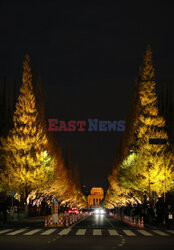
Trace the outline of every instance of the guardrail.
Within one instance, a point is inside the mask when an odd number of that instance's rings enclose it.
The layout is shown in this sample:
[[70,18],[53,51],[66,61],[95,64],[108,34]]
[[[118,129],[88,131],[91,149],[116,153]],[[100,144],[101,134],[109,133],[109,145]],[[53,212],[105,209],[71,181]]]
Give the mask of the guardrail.
[[88,216],[90,214],[87,212],[83,213],[75,214],[62,214],[58,215],[58,217],[56,221],[58,222],[55,223],[54,221],[55,217],[54,219],[52,215],[45,216],[45,220],[44,227],[68,227],[84,218]]

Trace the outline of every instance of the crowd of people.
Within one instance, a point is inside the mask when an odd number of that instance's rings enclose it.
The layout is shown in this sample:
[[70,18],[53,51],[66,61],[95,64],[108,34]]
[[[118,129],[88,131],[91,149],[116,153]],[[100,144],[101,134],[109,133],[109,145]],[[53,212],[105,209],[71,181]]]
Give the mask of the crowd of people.
[[144,204],[139,204],[133,205],[129,204],[126,206],[115,207],[113,210],[113,213],[119,214],[123,219],[124,215],[131,216],[129,217],[139,218],[143,217],[144,218],[144,222],[145,224],[158,225],[165,225],[168,227],[174,226],[174,208],[173,204],[161,202],[159,200],[157,203],[153,204],[150,205],[146,203]]

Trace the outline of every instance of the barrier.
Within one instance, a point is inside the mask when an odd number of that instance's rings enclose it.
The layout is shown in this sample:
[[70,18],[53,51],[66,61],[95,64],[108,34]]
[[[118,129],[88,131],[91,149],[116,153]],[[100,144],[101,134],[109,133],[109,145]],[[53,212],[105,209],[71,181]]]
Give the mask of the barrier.
[[52,215],[49,215],[48,218],[48,227],[54,227],[54,225]]
[[109,215],[111,216],[117,220],[119,220],[133,227],[137,227],[142,229],[143,227],[144,229],[144,218],[142,217],[137,219],[136,217],[128,216],[126,215],[122,216],[122,219],[120,214],[116,214],[114,215]]
[[59,217],[58,220],[58,227],[63,227],[64,225],[63,221],[64,223],[64,217]]
[[87,216],[89,215],[87,214],[71,214],[72,215],[66,214],[66,215],[62,213],[58,215],[57,221],[55,224],[53,218],[54,215],[51,215],[45,216],[44,226],[45,228],[48,227],[68,227],[74,223],[77,222],[82,219],[86,217]]
[[65,216],[65,221],[64,219],[65,225],[65,227],[69,227],[69,216]]

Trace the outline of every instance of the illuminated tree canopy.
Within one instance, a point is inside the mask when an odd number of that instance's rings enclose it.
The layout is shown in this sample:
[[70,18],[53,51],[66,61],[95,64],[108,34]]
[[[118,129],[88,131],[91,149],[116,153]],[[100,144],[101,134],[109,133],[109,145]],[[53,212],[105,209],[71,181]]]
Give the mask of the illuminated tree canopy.
[[142,67],[140,67],[140,76],[138,80],[138,85],[135,90],[134,95],[133,110],[132,117],[129,113],[129,120],[128,129],[131,123],[131,129],[126,131],[123,135],[120,151],[120,161],[116,160],[116,164],[114,166],[113,171],[109,179],[110,186],[107,195],[108,201],[112,195],[117,200],[121,192],[124,197],[122,190],[124,189],[131,193],[133,193],[135,197],[143,197],[144,194],[151,198],[152,191],[155,191],[158,197],[173,188],[174,170],[173,157],[173,153],[167,140],[167,144],[161,144],[154,145],[149,143],[149,138],[168,139],[168,137],[165,128],[165,121],[163,117],[159,116],[158,105],[157,107],[156,83],[154,76],[154,69],[152,61],[152,51],[150,45],[148,45],[143,61]]
[[3,157],[5,169],[1,176],[2,180],[6,187],[10,190],[14,190],[21,195],[26,198],[31,191],[35,189],[42,188],[49,185],[53,177],[54,170],[53,161],[48,152],[48,140],[46,135],[43,130],[38,118],[38,112],[36,108],[36,104],[35,97],[33,90],[32,81],[32,77],[30,65],[30,59],[27,54],[23,66],[23,73],[22,84],[18,101],[16,104],[16,109],[13,118],[14,126],[9,132],[8,136],[5,138],[1,138]]
[[41,192],[46,195],[53,195],[59,198],[62,203],[69,203],[83,208],[86,204],[86,199],[83,194],[82,194],[77,172],[73,173],[72,169],[68,169],[64,162],[59,144],[56,140],[54,140],[52,135],[48,134],[45,125],[43,107],[40,97],[35,95],[39,92],[34,88],[30,63],[30,59],[28,55],[26,55],[23,67],[23,71],[22,84],[15,111],[13,117],[13,121],[14,125],[6,138],[1,138],[1,160],[4,166],[4,170],[0,176],[1,183],[0,188],[4,188],[8,192],[12,189],[23,198],[26,200],[29,195],[34,197],[34,193]]

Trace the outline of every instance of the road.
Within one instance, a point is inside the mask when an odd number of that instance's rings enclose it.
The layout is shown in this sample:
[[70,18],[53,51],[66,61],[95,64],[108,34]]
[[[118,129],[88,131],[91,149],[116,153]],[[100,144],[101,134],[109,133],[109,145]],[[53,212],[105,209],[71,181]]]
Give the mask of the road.
[[148,227],[144,229],[133,228],[106,215],[92,215],[88,217],[68,228],[43,228],[41,225],[36,227],[28,227],[24,226],[0,228],[0,250],[11,249],[30,249],[34,250],[55,249],[81,250],[79,249],[111,250],[118,249],[122,250],[127,249],[139,249],[143,250],[148,249],[156,249],[160,250],[169,249],[173,249],[174,243],[174,230],[167,230]]

